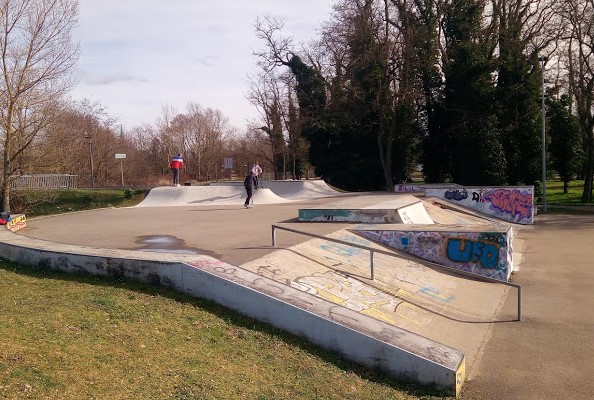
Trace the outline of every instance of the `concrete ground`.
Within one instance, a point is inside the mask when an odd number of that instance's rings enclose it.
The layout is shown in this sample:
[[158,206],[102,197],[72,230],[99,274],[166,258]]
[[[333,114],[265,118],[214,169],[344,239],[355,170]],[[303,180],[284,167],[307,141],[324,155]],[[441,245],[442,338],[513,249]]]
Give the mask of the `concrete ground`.
[[[463,399],[474,400],[509,399],[534,400],[561,399],[567,400],[590,399],[594,397],[594,322],[594,292],[592,286],[594,278],[594,215],[539,215],[533,227],[522,229],[518,234],[526,240],[523,266],[519,272],[514,274],[513,281],[524,287],[524,314],[522,323],[493,324],[491,335],[478,364],[470,373],[462,394]],[[512,308],[516,305],[509,296],[503,308]]]
[[[271,224],[278,224],[313,233],[346,239],[348,223],[301,223],[296,220],[298,208],[321,206],[345,199],[345,195],[281,204],[262,204],[248,210],[239,205],[180,206],[176,207],[140,207],[98,210],[29,220],[28,227],[19,234],[55,242],[93,247],[180,253],[207,254],[280,281],[286,280],[315,289],[325,299],[351,307],[359,307],[362,312],[388,322],[395,321],[402,327],[466,352],[467,381],[463,390],[463,399],[558,399],[589,398],[594,388],[588,377],[593,368],[591,347],[594,297],[588,289],[594,270],[589,264],[594,236],[594,216],[539,216],[534,226],[520,228],[517,235],[524,248],[522,267],[513,276],[513,281],[524,287],[524,314],[522,322],[514,321],[517,301],[512,289],[457,277],[411,262],[396,263],[393,258],[378,261],[377,281],[369,282],[366,257],[359,254],[318,254],[321,244],[306,237],[285,232],[277,233],[281,249],[271,248]],[[380,203],[394,194],[374,194],[359,199],[365,204]],[[460,215],[452,218],[458,222],[466,218]],[[353,200],[362,195],[350,194]]]

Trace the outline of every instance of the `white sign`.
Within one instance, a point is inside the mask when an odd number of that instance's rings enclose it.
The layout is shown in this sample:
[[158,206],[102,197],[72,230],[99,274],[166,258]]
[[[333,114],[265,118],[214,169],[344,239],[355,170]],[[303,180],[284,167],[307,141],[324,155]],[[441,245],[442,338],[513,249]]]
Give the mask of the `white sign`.
[[115,156],[115,159],[124,159],[126,158],[126,154],[118,154],[116,152]]

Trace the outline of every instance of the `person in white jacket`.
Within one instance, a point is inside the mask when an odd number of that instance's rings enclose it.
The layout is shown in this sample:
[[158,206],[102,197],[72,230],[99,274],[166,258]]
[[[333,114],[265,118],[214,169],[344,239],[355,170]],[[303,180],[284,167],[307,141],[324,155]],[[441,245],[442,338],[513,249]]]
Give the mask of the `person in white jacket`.
[[254,188],[257,189],[258,189],[259,185],[259,176],[262,172],[263,171],[258,162],[259,161],[255,161],[251,169],[252,174],[253,172],[254,180]]

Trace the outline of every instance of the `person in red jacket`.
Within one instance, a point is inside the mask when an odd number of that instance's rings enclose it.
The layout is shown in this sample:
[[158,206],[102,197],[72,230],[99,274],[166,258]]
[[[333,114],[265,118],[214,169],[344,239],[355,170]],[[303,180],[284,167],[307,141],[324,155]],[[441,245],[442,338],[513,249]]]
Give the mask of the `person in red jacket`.
[[178,155],[174,156],[170,164],[173,176],[173,185],[171,186],[180,186],[179,181],[179,175],[180,171],[183,167],[183,158],[181,154],[176,154]]

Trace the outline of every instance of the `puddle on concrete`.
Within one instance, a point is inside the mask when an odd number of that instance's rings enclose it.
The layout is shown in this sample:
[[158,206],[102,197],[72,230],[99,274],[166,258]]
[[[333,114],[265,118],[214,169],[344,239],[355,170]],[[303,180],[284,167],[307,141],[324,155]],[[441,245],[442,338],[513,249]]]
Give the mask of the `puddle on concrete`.
[[139,236],[135,243],[140,245],[143,247],[132,249],[137,251],[182,254],[190,254],[207,255],[216,257],[214,252],[186,246],[185,241],[174,236],[168,235],[148,235],[144,236]]

